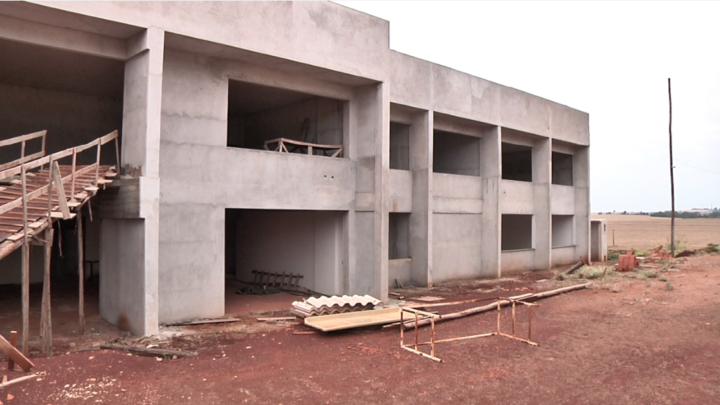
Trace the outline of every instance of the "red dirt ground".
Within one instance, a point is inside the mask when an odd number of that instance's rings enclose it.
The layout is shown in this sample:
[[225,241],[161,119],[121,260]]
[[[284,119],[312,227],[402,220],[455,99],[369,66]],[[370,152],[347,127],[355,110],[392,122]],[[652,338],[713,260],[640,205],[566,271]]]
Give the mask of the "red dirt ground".
[[[641,280],[617,278],[617,293],[599,287],[541,300],[533,315],[533,338],[541,344],[537,347],[495,336],[437,345],[437,355],[445,361],[439,364],[400,349],[398,330],[366,329],[334,334],[292,335],[292,328],[248,334],[222,331],[174,338],[174,347],[200,349],[198,356],[168,361],[103,350],[66,354],[50,358],[33,358],[39,378],[0,391],[0,399],[5,405],[99,403],[127,404],[226,403],[282,404],[297,403],[320,404],[414,403],[419,404],[495,402],[521,404],[699,404],[720,403],[720,256],[691,257],[680,271],[664,273],[675,289],[667,292],[666,283],[655,279]],[[437,325],[438,338],[493,331],[496,319],[494,311]],[[532,291],[549,289],[555,281],[525,282],[504,281],[500,284],[509,292],[527,286]],[[422,291],[422,295],[470,296],[469,290],[459,286]],[[17,371],[7,372],[9,380],[23,374]]]

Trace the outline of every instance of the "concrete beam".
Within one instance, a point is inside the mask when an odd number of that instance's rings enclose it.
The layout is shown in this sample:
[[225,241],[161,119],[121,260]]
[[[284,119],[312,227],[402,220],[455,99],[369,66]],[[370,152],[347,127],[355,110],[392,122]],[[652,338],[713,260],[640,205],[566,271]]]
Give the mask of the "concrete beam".
[[0,15],[0,38],[14,41],[85,54],[119,60],[127,60],[126,40],[65,28]]

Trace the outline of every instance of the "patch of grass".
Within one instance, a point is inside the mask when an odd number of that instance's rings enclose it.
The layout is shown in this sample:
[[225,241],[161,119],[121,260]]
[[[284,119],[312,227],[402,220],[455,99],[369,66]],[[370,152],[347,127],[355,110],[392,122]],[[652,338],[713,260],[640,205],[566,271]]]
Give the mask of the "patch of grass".
[[654,271],[650,270],[639,270],[638,272],[643,274],[646,278],[656,278],[658,277],[658,273]]
[[647,250],[637,250],[635,253],[636,256],[647,256],[649,253],[649,251]]
[[619,258],[620,254],[616,252],[612,252],[614,253],[609,253],[607,259],[609,261],[617,261]]
[[666,284],[666,291],[672,291],[674,290],[674,286],[670,283],[672,282],[667,281]]
[[668,281],[668,278],[666,276],[662,275],[658,277],[658,280],[664,282]]
[[607,268],[603,267],[584,266],[576,271],[577,278],[582,279],[587,279],[589,280],[602,278],[607,272]]
[[706,247],[702,248],[701,251],[708,254],[715,254],[720,253],[720,245],[718,244],[712,243],[708,243]]

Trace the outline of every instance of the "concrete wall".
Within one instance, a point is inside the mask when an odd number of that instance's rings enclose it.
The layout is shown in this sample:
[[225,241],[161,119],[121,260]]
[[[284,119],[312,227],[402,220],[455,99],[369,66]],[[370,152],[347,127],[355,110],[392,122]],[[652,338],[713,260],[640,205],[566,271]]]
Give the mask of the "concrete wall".
[[574,219],[572,215],[552,215],[552,249],[556,248],[574,246],[574,231],[575,227],[574,223]]
[[481,260],[482,224],[481,215],[475,214],[442,214],[434,213],[433,218],[433,280],[437,282],[457,278],[469,278],[481,276]]
[[555,248],[552,249],[552,266],[558,266],[570,264],[578,262],[575,256],[575,250],[574,246],[565,247]]

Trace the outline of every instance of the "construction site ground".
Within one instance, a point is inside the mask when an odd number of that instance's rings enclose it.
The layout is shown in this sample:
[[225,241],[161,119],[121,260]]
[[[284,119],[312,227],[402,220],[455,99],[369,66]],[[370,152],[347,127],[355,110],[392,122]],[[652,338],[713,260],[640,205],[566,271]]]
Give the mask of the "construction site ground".
[[[270,325],[253,320],[258,312],[249,312],[234,324],[165,328],[159,337],[138,339],[108,330],[80,338],[64,337],[56,343],[56,354],[52,359],[33,354],[37,378],[0,390],[0,401],[8,405],[98,403],[147,404],[203,403],[306,404],[431,404],[446,403],[587,404],[605,403],[700,404],[717,403],[720,396],[720,255],[692,257],[660,272],[612,273],[594,281],[593,288],[544,299],[533,312],[532,335],[539,348],[498,336],[437,344],[436,355],[445,361],[440,364],[400,349],[398,329],[368,328],[335,333],[293,334],[308,328],[294,323]],[[510,279],[455,282],[428,289],[393,290],[408,299],[425,295],[440,296],[450,300],[511,295],[544,290],[585,281],[574,278],[558,282],[552,272],[532,272]],[[437,324],[438,339],[494,331],[497,319],[494,311]],[[138,356],[118,351],[98,350],[98,339],[119,338],[120,343],[197,351],[199,355],[175,359]],[[484,304],[480,302],[451,308],[435,307],[441,314]],[[503,328],[509,332],[509,311],[503,311]],[[16,378],[24,373],[3,370],[0,375]],[[518,334],[526,333],[526,322],[519,322]],[[267,312],[272,316],[285,316],[288,312]],[[519,311],[518,320],[525,320],[526,313]],[[430,328],[423,328],[426,341]]]

